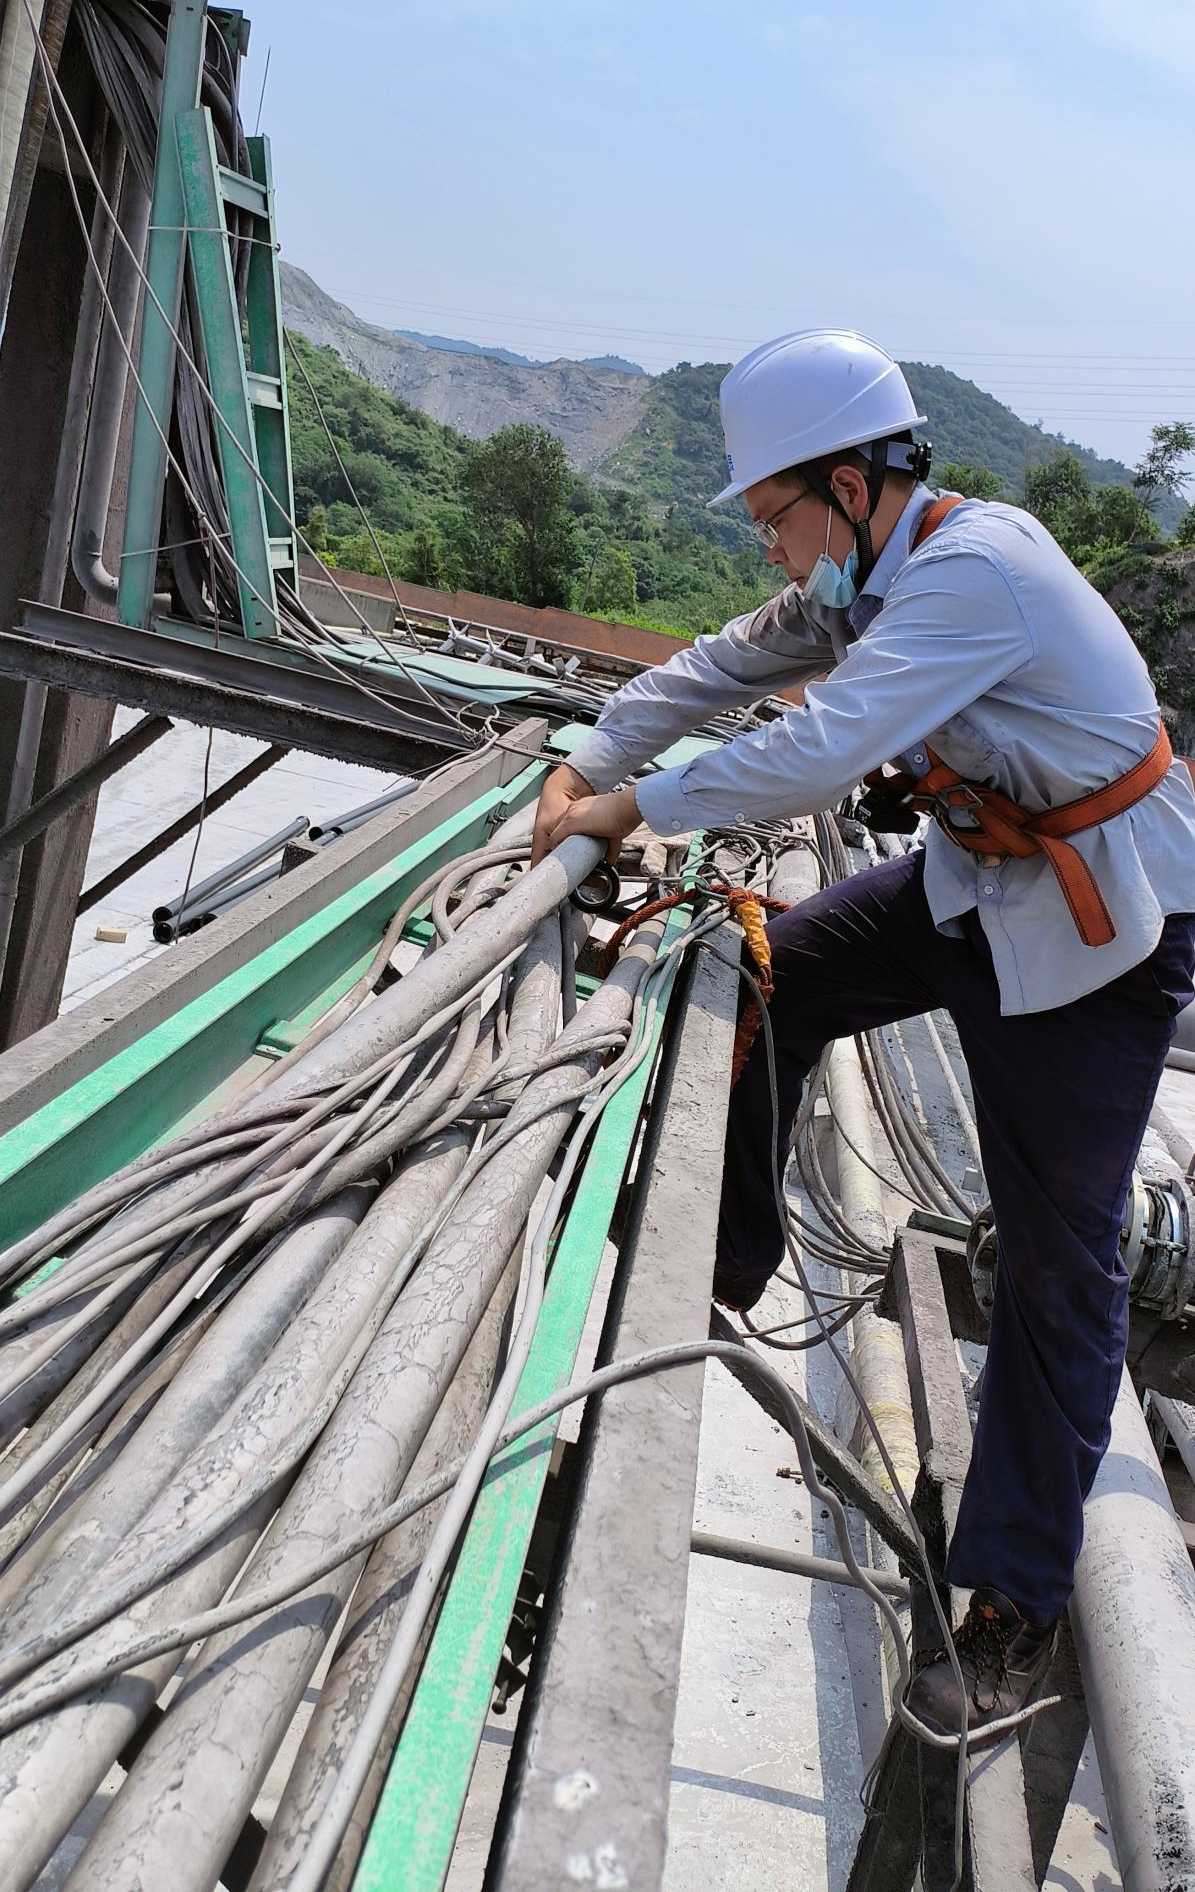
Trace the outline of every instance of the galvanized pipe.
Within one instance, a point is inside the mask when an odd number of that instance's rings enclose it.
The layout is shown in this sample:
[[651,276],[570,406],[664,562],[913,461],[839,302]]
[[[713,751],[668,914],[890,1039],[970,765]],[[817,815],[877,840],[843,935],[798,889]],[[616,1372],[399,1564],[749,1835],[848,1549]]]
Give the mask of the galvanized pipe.
[[[98,354],[70,553],[74,574],[89,596],[106,605],[116,604],[118,580],[104,565],[104,543],[110,520],[114,478],[128,379],[128,362],[119,338],[133,336],[141,288],[137,265],[124,245],[118,243],[108,288],[114,316],[104,324]],[[126,165],[118,216],[119,225],[138,261],[144,256],[150,213],[150,196],[131,163]]]
[[[242,874],[281,850],[289,840],[304,832],[308,826],[307,816],[298,816],[278,832],[255,844],[241,855],[224,865],[213,874],[186,891],[185,904],[187,909],[200,907],[209,896],[217,894]],[[184,896],[180,894],[177,899],[153,909],[152,918],[155,924],[176,923],[184,907]]]
[[1124,1892],[1172,1892],[1195,1885],[1195,1574],[1138,1400],[1126,1370],[1113,1411],[1110,1443],[1084,1510],[1084,1536],[1070,1612]]
[[312,825],[309,831],[309,838],[313,841],[331,840],[359,825],[374,814],[389,808],[396,802],[410,795],[418,785],[417,780],[412,779],[403,782],[372,801],[354,808],[326,823]]
[[285,746],[272,744],[262,751],[240,770],[120,863],[81,894],[76,910],[77,915],[84,913],[168,849],[171,845],[219,810],[289,752]]
[[[804,1552],[786,1550],[741,1539],[694,1530],[689,1545],[694,1554],[725,1561],[747,1564],[830,1584],[858,1587],[856,1579],[845,1563]],[[906,1604],[911,1597],[907,1580],[884,1570],[864,1567],[863,1574],[876,1588]]]
[[154,927],[154,937],[162,943],[170,943],[159,936],[169,931],[175,937],[186,937],[210,924],[224,912],[264,886],[276,881],[281,876],[282,864],[280,860],[271,860],[263,867],[250,874],[247,878],[229,883],[214,895],[197,904],[188,903],[169,927]]

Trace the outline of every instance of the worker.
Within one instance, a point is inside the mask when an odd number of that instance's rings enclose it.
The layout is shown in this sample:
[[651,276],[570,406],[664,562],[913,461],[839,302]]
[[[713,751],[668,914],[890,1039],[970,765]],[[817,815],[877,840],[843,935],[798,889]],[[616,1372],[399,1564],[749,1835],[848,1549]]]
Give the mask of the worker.
[[[751,352],[723,380],[720,403],[731,479],[711,505],[742,497],[767,556],[791,581],[774,599],[628,682],[542,790],[533,859],[574,833],[620,841],[641,822],[665,837],[747,821],[805,816],[837,806],[866,775],[895,763],[877,798],[908,812],[911,780],[934,817],[923,844],[820,892],[770,922],[776,1099],[760,1032],[731,1097],[714,1282],[716,1298],[745,1311],[757,1301],[785,1252],[772,1168],[774,1136],[783,1169],[804,1081],[828,1042],[941,1008],[952,1015],[971,1077],[984,1169],[1000,1239],[995,1301],[972,1456],[948,1559],[947,1578],[973,1595],[955,1639],[973,1731],[1023,1707],[1043,1680],[1081,1546],[1083,1505],[1106,1447],[1127,1339],[1127,1281],[1117,1245],[1128,1186],[1179,1011],[1192,997],[1195,926],[1195,789],[1186,765],[1172,759],[1148,670],[1125,629],[1036,518],[1012,504],[936,496],[925,483],[930,452],[912,433],[923,421],[897,362],[854,332],[815,330],[786,335]],[[803,703],[678,766],[640,773],[687,731],[721,712],[803,685]],[[958,1732],[961,1703],[945,1649],[915,1674],[908,1704],[936,1732]]]

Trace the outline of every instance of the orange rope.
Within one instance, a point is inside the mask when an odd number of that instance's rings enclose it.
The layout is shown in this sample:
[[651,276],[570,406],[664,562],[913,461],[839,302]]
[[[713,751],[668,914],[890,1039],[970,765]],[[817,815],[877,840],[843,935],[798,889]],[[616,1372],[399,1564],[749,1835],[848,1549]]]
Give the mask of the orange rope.
[[[765,1003],[769,1003],[774,993],[771,952],[764,919],[764,911],[784,912],[789,904],[748,890],[723,884],[710,889],[726,897],[730,911],[742,927],[750,953],[758,973],[758,984]],[[695,890],[683,890],[644,905],[622,921],[603,949],[599,965],[602,977],[608,975],[628,934],[642,922],[693,900]],[[744,1007],[736,1032],[732,1055],[732,1086],[738,1081],[762,1021],[758,1004],[753,995]]]
[[637,909],[619,924],[603,948],[599,961],[599,975],[604,978],[610,973],[616,961],[622,945],[629,933],[642,922],[690,901],[693,896],[691,891],[684,890],[675,894],[660,898]]

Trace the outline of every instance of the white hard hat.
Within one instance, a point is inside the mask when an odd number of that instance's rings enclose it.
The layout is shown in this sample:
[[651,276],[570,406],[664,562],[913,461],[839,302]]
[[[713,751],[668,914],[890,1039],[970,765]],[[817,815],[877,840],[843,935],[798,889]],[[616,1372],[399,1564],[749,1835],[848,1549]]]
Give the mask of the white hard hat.
[[883,348],[851,330],[812,329],[788,334],[756,348],[733,367],[720,386],[720,404],[730,482],[709,504],[720,505],[758,482],[792,466],[884,438],[924,423],[899,365]]

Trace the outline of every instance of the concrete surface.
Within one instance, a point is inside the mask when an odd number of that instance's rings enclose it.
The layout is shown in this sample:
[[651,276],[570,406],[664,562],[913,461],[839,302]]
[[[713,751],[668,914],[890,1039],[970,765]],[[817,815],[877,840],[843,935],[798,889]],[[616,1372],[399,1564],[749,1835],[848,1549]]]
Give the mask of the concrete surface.
[[[303,813],[318,824],[379,796],[404,778],[294,750],[203,824],[190,882],[196,884]],[[178,722],[168,736],[110,780],[101,791],[84,880],[85,889],[197,802],[202,794],[207,731]],[[194,829],[75,922],[62,1008],[65,1012],[145,960],[172,949],[154,944],[150,919],[154,907],[178,898],[186,884],[197,835]],[[217,730],[213,733],[209,785],[215,789],[267,745]],[[124,943],[100,943],[95,936],[99,926],[127,929]],[[114,736],[136,721],[138,712],[118,709]]]

